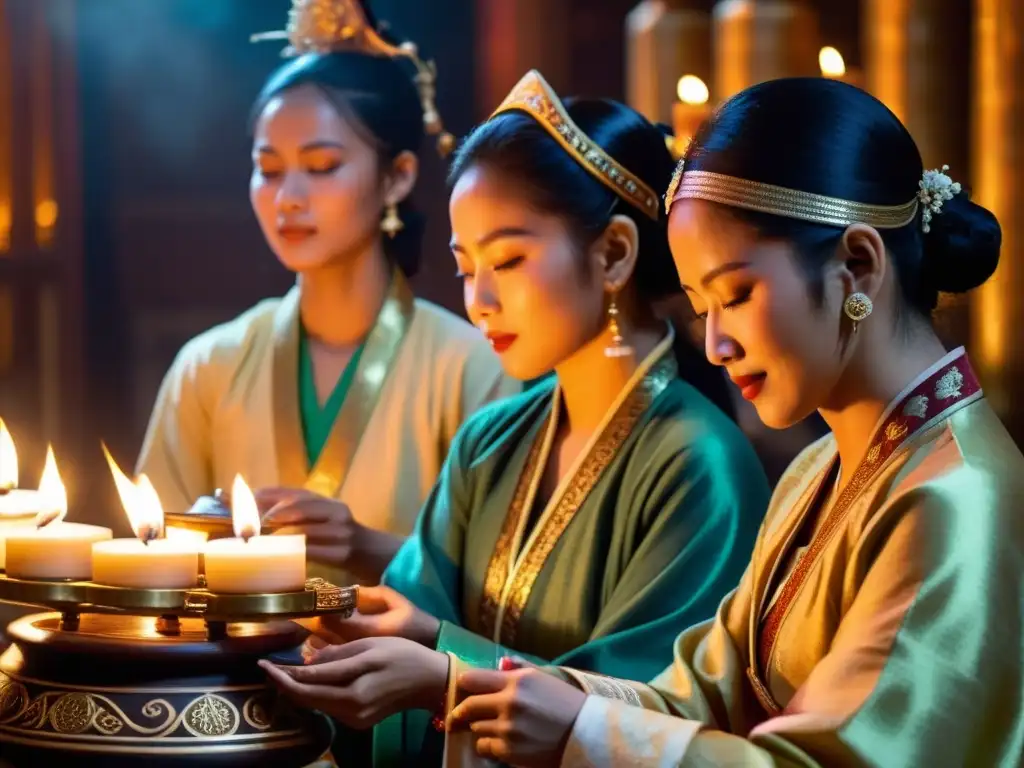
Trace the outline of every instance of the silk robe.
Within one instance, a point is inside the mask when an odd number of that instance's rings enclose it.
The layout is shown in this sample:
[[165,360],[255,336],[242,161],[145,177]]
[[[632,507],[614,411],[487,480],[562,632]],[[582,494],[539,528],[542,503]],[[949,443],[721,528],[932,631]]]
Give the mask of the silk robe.
[[[722,603],[715,617],[682,633],[674,644],[674,663],[648,686],[563,669],[589,694],[564,753],[563,766],[1018,766],[1024,757],[1024,711],[1022,707],[1024,600],[1024,458],[984,399],[962,349],[939,361],[895,399],[878,424],[870,450],[835,503],[815,521],[816,500],[827,492],[839,458],[831,435],[807,448],[781,479],[743,581]],[[796,540],[805,524],[815,531],[803,556],[785,575]]]
[[[472,417],[457,437],[447,464],[411,536],[386,572],[383,580],[442,621],[436,648],[475,666],[495,668],[501,656],[511,652],[540,661],[552,660],[614,675],[653,676],[679,630],[711,615],[719,601],[739,580],[770,497],[766,478],[752,448],[733,422],[679,376],[671,349],[671,334],[643,365],[609,410],[603,425],[547,503],[534,503],[560,417],[561,395],[553,378],[516,397],[488,407]],[[375,739],[376,765],[396,765],[398,751],[416,755],[427,719],[409,713],[404,733],[396,731],[395,718],[379,727]]]
[[[183,511],[216,488],[230,488],[235,474],[240,472],[252,488],[275,486],[305,487],[346,503],[360,524],[401,536],[411,533],[416,516],[437,477],[453,437],[465,418],[487,402],[522,388],[502,373],[499,360],[480,333],[466,322],[436,305],[414,298],[397,272],[382,309],[367,339],[352,384],[317,463],[310,468],[302,433],[299,404],[299,287],[282,298],[263,301],[234,320],[203,333],[185,345],[174,362],[158,395],[136,471],[148,474],[167,510]],[[313,565],[310,574],[344,582],[348,578],[337,570]]]

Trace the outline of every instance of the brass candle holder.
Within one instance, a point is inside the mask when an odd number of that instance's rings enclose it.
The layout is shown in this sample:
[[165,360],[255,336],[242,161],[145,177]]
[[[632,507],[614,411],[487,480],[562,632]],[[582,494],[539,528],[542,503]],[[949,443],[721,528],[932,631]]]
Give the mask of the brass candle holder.
[[144,758],[149,768],[189,766],[307,766],[329,750],[334,731],[328,718],[317,712],[296,709],[275,695],[255,661],[268,657],[280,663],[301,664],[300,647],[309,633],[291,620],[330,615],[348,617],[355,609],[358,587],[338,587],[318,579],[308,580],[305,590],[280,594],[217,594],[205,589],[126,589],[79,581],[33,581],[1,577],[0,601],[46,607],[51,611],[25,616],[7,627],[11,644],[0,658],[0,752],[16,768],[36,764],[85,764],[113,768],[136,766]]

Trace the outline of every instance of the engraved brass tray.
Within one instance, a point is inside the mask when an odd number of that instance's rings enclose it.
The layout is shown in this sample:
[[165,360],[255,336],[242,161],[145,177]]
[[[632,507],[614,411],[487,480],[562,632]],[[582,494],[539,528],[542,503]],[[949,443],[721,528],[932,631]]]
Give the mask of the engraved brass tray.
[[350,616],[355,608],[358,592],[358,586],[339,587],[320,579],[308,579],[304,590],[284,593],[250,594],[219,594],[211,592],[202,586],[190,589],[143,589],[112,587],[85,581],[40,581],[16,579],[0,574],[0,601],[11,603],[48,607],[66,614],[109,613],[143,616],[199,617],[211,621],[229,622],[305,618],[327,615]]

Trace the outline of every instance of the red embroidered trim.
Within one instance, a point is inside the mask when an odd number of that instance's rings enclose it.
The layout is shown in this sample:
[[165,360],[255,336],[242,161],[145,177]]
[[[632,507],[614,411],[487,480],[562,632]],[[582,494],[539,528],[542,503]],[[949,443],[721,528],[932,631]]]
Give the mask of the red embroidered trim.
[[877,432],[870,449],[836,502],[820,529],[784,586],[780,596],[762,622],[758,650],[758,658],[761,670],[767,671],[777,635],[795,596],[803,585],[812,567],[844,520],[852,503],[872,479],[875,473],[895,451],[924,425],[954,406],[980,392],[980,385],[965,354],[961,354],[958,358],[943,367],[923,382],[900,401]]

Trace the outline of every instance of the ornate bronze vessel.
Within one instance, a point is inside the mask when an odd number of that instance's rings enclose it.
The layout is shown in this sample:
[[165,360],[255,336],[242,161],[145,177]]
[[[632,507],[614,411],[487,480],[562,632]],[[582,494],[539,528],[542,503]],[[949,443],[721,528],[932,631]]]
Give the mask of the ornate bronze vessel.
[[331,614],[350,615],[355,606],[356,588],[341,588],[312,579],[304,592],[260,595],[216,595],[204,590],[139,590],[106,587],[87,582],[31,582],[0,577],[0,601],[47,606],[54,611],[26,616],[13,622],[6,631],[12,643],[0,658],[0,753],[7,764],[20,768],[36,765],[86,765],[110,768],[141,765],[174,768],[181,766],[308,766],[331,748],[332,723],[320,713],[296,709],[275,695],[256,663],[262,657],[282,663],[301,663],[299,650],[308,632],[290,619]]

